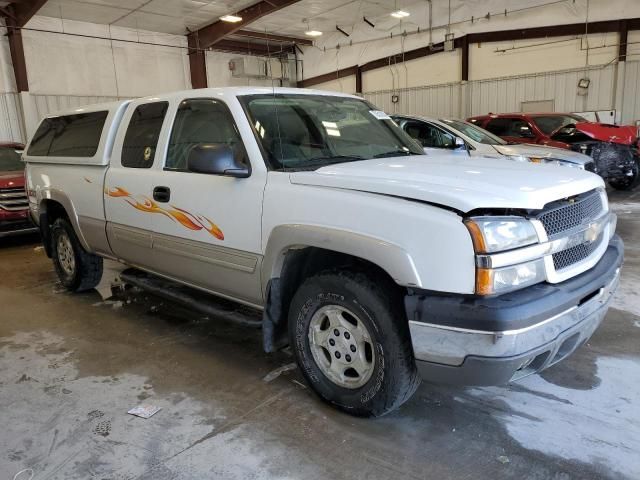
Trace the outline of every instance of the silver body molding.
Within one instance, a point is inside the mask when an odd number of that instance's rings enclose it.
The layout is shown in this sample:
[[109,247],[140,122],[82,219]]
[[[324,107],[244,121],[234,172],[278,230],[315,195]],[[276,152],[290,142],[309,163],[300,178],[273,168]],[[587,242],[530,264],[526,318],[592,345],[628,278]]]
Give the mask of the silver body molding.
[[261,308],[263,302],[262,291],[260,287],[260,268],[263,256],[253,253],[167,235],[109,222],[107,226],[107,237],[115,255],[122,262],[175,281],[254,307]]
[[371,262],[383,269],[392,277],[397,284],[405,286],[415,286],[421,284],[419,275],[412,258],[407,252],[397,245],[382,240],[343,230],[300,224],[289,224],[275,227],[271,233],[265,251],[261,277],[264,293],[270,279],[279,277],[288,250],[309,247],[316,247],[355,256]]
[[499,358],[517,356],[553,342],[568,330],[575,329],[576,333],[580,333],[585,341],[590,337],[605,316],[610,302],[619,282],[619,269],[610,283],[601,289],[596,296],[583,304],[569,309],[534,325],[522,329],[496,332],[465,329],[413,321],[409,322],[414,353],[417,360],[452,366],[460,366],[468,356]]
[[100,255],[112,257],[113,253],[107,239],[106,232],[106,221],[83,216],[78,216],[78,220],[79,228],[91,249],[96,253]]

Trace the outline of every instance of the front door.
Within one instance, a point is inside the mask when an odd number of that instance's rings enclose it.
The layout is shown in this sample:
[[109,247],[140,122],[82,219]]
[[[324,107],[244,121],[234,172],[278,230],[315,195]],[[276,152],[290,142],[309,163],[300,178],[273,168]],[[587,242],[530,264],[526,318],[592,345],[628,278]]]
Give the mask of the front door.
[[[218,98],[192,98],[178,101],[170,108],[172,121],[167,143],[161,147],[164,153],[159,167],[152,172],[151,189],[154,193],[154,201],[162,212],[153,216],[153,248],[158,259],[157,268],[159,273],[218,294],[257,305],[263,303],[260,285],[262,200],[266,181],[266,168],[263,164],[251,165],[240,131],[227,104]],[[189,170],[189,154],[196,145],[222,145],[231,149],[236,157],[247,163],[251,173],[248,178],[235,178],[221,175],[194,173]],[[245,127],[249,132],[249,124],[245,121]]]
[[430,123],[416,120],[407,120],[402,126],[406,133],[419,142],[423,147],[426,154],[433,151],[437,152],[460,153],[468,154],[465,148],[456,148],[456,136]]

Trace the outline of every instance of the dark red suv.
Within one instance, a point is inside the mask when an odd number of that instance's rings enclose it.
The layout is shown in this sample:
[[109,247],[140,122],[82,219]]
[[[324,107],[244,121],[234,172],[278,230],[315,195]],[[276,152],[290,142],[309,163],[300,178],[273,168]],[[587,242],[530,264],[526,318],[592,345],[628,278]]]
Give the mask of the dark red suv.
[[0,142],[0,238],[10,235],[35,232],[36,228],[30,219],[27,196],[25,190],[24,165],[20,158],[24,145],[18,143]]
[[574,150],[591,156],[594,160],[598,173],[609,181],[614,188],[626,190],[634,187],[640,183],[640,158],[638,150],[638,136],[636,127],[590,122],[577,114],[555,113],[510,113],[508,114],[491,114],[469,118],[469,121],[485,129],[509,142],[537,144]]

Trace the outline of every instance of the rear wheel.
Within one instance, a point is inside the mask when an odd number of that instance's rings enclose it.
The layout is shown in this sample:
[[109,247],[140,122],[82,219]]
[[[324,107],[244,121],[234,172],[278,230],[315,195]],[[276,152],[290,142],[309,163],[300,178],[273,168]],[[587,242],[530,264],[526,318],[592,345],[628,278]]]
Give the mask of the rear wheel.
[[76,292],[86,291],[95,287],[100,282],[103,271],[103,262],[102,258],[84,251],[72,227],[66,219],[58,218],[51,228],[51,249],[54,266],[61,283],[69,290]]
[[326,271],[307,279],[295,294],[291,304],[289,318],[289,333],[298,363],[306,379],[322,399],[348,413],[360,416],[380,416],[393,410],[410,398],[419,384],[407,323],[400,295],[395,294],[394,285],[382,279],[355,272]]

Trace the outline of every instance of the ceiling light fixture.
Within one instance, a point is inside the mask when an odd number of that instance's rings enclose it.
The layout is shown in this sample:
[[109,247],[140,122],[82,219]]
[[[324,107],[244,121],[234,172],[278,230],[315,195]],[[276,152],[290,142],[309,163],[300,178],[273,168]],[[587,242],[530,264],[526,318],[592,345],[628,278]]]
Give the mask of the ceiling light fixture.
[[410,16],[410,13],[402,10],[398,10],[391,13],[391,15],[392,17],[400,19]]
[[235,15],[225,15],[221,17],[220,16],[220,20],[231,23],[236,23],[242,21],[242,17]]
[[305,35],[313,37],[317,37],[322,35],[323,33],[323,32],[315,30],[310,30],[305,32]]

